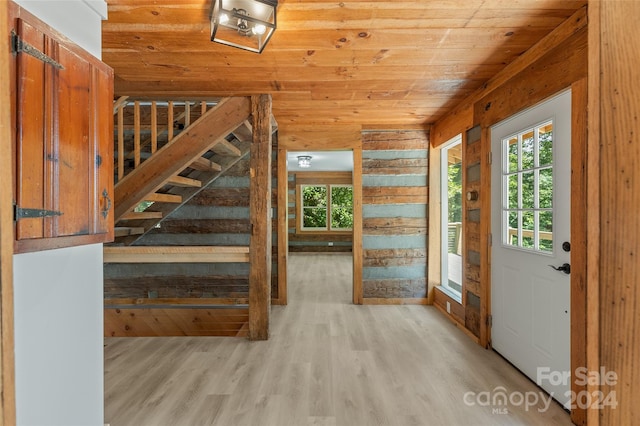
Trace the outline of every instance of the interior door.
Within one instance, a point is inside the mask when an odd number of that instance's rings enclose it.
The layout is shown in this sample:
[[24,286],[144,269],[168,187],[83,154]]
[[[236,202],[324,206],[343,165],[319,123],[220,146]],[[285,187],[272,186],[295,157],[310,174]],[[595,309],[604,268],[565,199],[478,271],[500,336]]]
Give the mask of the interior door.
[[[491,305],[493,322],[491,331],[493,348],[566,407],[570,399],[570,197],[571,92],[565,92],[498,124],[491,129],[492,149],[492,267]],[[559,374],[565,374],[566,379],[559,379]]]

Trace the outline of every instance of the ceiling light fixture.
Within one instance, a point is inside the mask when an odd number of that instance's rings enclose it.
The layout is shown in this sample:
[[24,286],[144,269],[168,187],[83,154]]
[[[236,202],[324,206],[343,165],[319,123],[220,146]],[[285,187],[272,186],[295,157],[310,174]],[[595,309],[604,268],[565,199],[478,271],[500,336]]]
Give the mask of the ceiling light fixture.
[[276,29],[276,16],[277,0],[215,0],[211,20],[211,41],[258,53],[261,53]]
[[297,157],[298,161],[298,166],[301,168],[310,168],[311,166],[311,162],[312,156],[299,156]]

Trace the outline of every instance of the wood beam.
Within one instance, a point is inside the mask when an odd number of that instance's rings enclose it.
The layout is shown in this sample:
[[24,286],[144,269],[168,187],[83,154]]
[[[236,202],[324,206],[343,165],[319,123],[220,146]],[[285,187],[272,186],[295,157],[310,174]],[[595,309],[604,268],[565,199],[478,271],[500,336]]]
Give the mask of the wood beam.
[[241,246],[124,246],[105,246],[103,250],[104,263],[233,263],[237,262],[241,263],[245,263],[249,261],[249,247]]
[[[12,133],[11,108],[5,107],[0,110],[0,185],[3,189],[0,193],[0,334],[0,393],[2,397],[0,401],[0,424],[9,425],[16,424],[15,392],[14,327],[13,280],[13,228],[12,195],[13,181],[12,148],[13,142]],[[10,55],[7,41],[0,43],[0,75],[7,76],[11,75],[9,61]],[[0,105],[11,105],[10,94],[10,78],[3,78],[0,82]],[[8,34],[8,1],[0,5],[0,34]]]
[[253,138],[250,151],[250,218],[252,229],[250,240],[249,306],[249,340],[267,340],[269,336],[269,330],[271,299],[271,268],[272,246],[271,201],[271,167],[272,145],[271,118],[272,103],[270,95],[251,96]]
[[166,180],[180,172],[196,158],[201,156],[212,146],[225,141],[224,137],[236,128],[249,116],[250,108],[249,98],[241,97],[224,99],[201,117],[186,131],[180,134],[118,183],[115,188],[115,217],[117,222],[126,212],[131,210],[149,194],[158,190]]
[[[599,365],[616,375],[616,380],[601,380],[599,391],[605,398],[604,408],[598,404],[588,414],[590,424],[592,415],[599,417],[600,424],[607,425],[640,424],[640,413],[636,407],[640,392],[640,285],[638,278],[640,274],[640,223],[637,210],[640,203],[640,145],[637,138],[640,133],[640,82],[637,71],[640,61],[637,53],[640,48],[640,3],[633,1],[595,1],[598,7],[590,11],[590,22],[596,21],[595,28],[599,35],[598,46],[589,45],[590,53],[600,53],[589,68],[590,85],[588,94],[590,105],[599,116],[591,115],[597,122],[589,121],[589,158],[593,155],[599,162],[599,199],[589,194],[587,214],[589,225],[587,238],[588,250],[599,250],[599,283],[587,282],[589,293],[596,286],[599,292],[597,315],[588,302],[589,316],[596,314],[599,321],[599,330],[593,335],[587,334],[587,342],[593,337],[599,344]],[[599,210],[599,225],[592,228],[589,218],[592,214],[597,216]],[[617,405],[605,403],[611,395]],[[588,169],[588,190],[593,171]],[[595,248],[590,241],[592,237],[599,243]]]
[[278,188],[277,199],[277,203],[278,257],[277,263],[278,267],[278,296],[277,303],[285,306],[288,302],[287,275],[288,251],[288,182],[287,159],[287,150],[278,146],[277,157],[278,164],[277,167],[277,182]]

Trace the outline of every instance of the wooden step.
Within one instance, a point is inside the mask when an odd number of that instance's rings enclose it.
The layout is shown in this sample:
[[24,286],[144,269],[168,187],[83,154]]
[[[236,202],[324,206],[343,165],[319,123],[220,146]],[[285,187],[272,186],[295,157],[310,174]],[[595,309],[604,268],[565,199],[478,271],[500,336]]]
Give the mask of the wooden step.
[[144,228],[142,227],[115,227],[114,230],[114,236],[117,237],[123,237],[133,235],[140,235],[144,233]]
[[173,176],[166,181],[166,183],[172,185],[182,187],[190,187],[199,188],[202,186],[202,182],[198,180],[193,179],[180,176]]
[[239,262],[244,263],[249,262],[249,246],[139,246],[109,247],[105,246],[103,249],[103,257],[104,263],[234,263]]
[[222,166],[203,157],[200,157],[193,162],[189,167],[196,170],[203,171],[222,171]]
[[178,203],[176,204],[182,203],[182,196],[173,194],[155,193],[148,195],[145,199],[145,201],[159,202],[170,203]]
[[163,215],[162,212],[143,211],[145,212],[131,212],[127,213],[120,218],[120,220],[135,220],[158,219],[162,219]]
[[236,146],[229,142],[223,139],[212,147],[211,150],[221,155],[226,155],[234,157],[241,157],[241,152]]

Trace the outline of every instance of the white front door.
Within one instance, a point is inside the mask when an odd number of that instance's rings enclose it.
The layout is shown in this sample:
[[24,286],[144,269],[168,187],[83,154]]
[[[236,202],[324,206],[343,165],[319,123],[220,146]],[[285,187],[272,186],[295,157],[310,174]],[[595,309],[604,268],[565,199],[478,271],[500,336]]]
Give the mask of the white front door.
[[558,380],[559,374],[569,375],[570,369],[570,276],[567,270],[554,270],[570,261],[571,93],[565,92],[498,124],[491,129],[492,151],[492,237],[491,278],[492,347],[566,407],[570,399],[570,378]]

